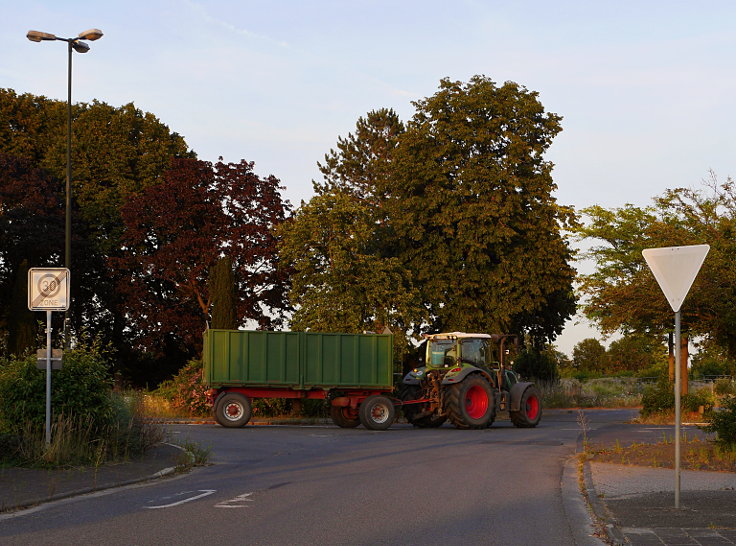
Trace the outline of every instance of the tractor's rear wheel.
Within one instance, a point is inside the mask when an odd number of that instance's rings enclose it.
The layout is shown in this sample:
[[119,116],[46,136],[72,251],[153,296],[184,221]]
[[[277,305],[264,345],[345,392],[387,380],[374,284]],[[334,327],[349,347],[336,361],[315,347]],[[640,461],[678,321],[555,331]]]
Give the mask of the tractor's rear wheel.
[[519,411],[510,411],[510,418],[514,426],[521,428],[535,428],[541,419],[542,413],[542,405],[541,396],[538,389],[534,386],[530,386],[523,392],[520,402],[520,407]]
[[333,421],[336,425],[342,428],[355,428],[361,423],[358,415],[358,411],[350,407],[330,406],[330,414]]
[[[418,428],[435,428],[440,426],[446,421],[447,417],[443,415],[432,414],[421,417],[415,417],[426,409],[426,404],[409,404],[402,406],[404,415],[409,423]],[[422,395],[422,389],[416,385],[402,385],[399,392],[399,396],[402,401],[409,401],[419,399]]]
[[447,403],[447,412],[450,420],[457,428],[471,428],[476,429],[488,427],[495,417],[495,407],[493,390],[489,382],[479,375],[473,373],[460,383],[450,387]]
[[395,420],[396,417],[394,404],[388,397],[381,395],[371,395],[360,404],[359,411],[360,422],[365,428],[373,430],[383,430],[388,429]]

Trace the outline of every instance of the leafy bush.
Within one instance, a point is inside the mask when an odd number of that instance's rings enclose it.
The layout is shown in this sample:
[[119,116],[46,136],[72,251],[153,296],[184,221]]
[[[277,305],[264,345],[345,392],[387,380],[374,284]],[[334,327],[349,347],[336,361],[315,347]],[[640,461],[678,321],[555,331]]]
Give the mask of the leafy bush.
[[[93,427],[102,428],[112,423],[114,418],[113,404],[110,395],[112,384],[105,352],[97,342],[65,352],[62,370],[52,372],[51,406],[55,416],[63,415],[75,419],[88,419]],[[37,369],[35,355],[26,357],[0,360],[0,429],[16,433],[21,432],[29,422],[38,427],[43,427],[45,420],[46,394],[46,371]]]
[[19,432],[12,434],[0,434],[0,462],[18,465],[47,466],[91,465],[97,466],[108,461],[119,461],[140,455],[163,439],[163,429],[141,418],[136,401],[129,398],[124,398],[115,393],[111,393],[115,414],[113,420],[104,426],[100,426],[90,414],[82,418],[68,417],[62,414],[55,417],[51,424],[51,444],[46,444],[45,431],[29,421],[25,422]]
[[643,418],[656,413],[666,412],[674,410],[675,398],[673,385],[666,379],[660,379],[655,385],[645,389],[642,398],[642,408],[640,412]]
[[720,396],[729,395],[736,395],[736,382],[732,379],[719,379],[715,381],[714,390],[715,394]]
[[156,393],[169,401],[174,409],[184,415],[191,416],[205,416],[211,413],[211,406],[206,393],[207,389],[203,382],[203,364],[201,360],[191,360],[181,369],[173,379],[162,382]]
[[707,431],[716,433],[716,443],[722,447],[731,451],[736,450],[736,397],[730,397],[724,401],[721,411],[713,412],[709,424],[703,428]]
[[685,411],[694,412],[699,412],[701,406],[704,408],[704,413],[708,413],[712,411],[715,402],[715,398],[709,389],[701,389],[701,390],[683,395],[681,399],[681,406]]
[[[664,378],[658,381],[655,385],[645,389],[642,399],[642,407],[641,414],[643,418],[653,414],[674,411],[675,405],[675,394],[673,385],[668,379]],[[715,398],[709,389],[701,389],[701,390],[685,394],[681,396],[680,405],[683,410],[689,412],[699,412],[700,407],[703,406],[705,414],[711,412],[715,403]]]
[[52,372],[52,401],[51,444],[47,446],[45,437],[46,371],[37,369],[34,356],[0,360],[0,462],[14,464],[55,465],[100,464],[109,460],[122,460],[141,453],[162,439],[161,429],[144,421],[141,417],[137,400],[113,392],[106,353],[98,342],[84,343],[65,353],[62,370]]

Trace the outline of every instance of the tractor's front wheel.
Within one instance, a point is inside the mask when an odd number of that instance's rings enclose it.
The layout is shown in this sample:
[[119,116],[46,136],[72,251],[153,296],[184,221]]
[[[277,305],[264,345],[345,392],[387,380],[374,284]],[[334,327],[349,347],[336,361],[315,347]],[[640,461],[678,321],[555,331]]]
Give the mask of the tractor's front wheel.
[[469,428],[478,429],[488,427],[495,417],[495,407],[493,390],[489,382],[479,375],[474,374],[469,376],[462,382],[450,387],[447,403],[447,411],[449,419],[457,428]]
[[542,407],[541,396],[538,389],[533,386],[529,386],[524,392],[521,397],[519,411],[510,411],[510,418],[514,426],[521,428],[535,428],[541,419],[542,413]]
[[385,430],[389,428],[396,418],[394,403],[387,397],[382,395],[371,395],[360,404],[359,411],[360,422],[365,428],[373,430]]

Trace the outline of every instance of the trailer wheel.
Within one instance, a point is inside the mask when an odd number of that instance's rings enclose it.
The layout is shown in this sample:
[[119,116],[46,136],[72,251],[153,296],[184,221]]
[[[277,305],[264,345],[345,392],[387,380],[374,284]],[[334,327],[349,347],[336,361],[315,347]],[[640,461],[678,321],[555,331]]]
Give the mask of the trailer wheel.
[[365,428],[373,430],[384,430],[389,428],[394,421],[396,416],[394,405],[390,399],[382,395],[371,395],[360,404],[359,411],[360,422]]
[[330,406],[330,414],[334,424],[342,428],[356,428],[360,423],[358,412],[350,407]]
[[251,403],[247,397],[238,393],[226,393],[217,400],[215,411],[215,417],[218,423],[225,427],[234,428],[241,427],[248,423],[251,417]]
[[510,418],[514,426],[521,428],[535,428],[541,419],[542,413],[542,405],[541,396],[538,390],[535,386],[530,386],[524,392],[520,401],[520,410],[516,411],[510,412]]
[[495,416],[495,407],[493,390],[488,382],[478,375],[472,374],[460,383],[452,386],[449,390],[447,410],[450,421],[458,428],[471,428],[475,429],[486,428]]

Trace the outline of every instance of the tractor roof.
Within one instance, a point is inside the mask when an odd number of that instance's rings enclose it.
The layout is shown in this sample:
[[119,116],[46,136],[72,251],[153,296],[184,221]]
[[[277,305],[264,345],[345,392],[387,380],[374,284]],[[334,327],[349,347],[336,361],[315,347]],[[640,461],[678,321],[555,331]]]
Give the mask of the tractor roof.
[[452,332],[450,333],[441,333],[426,335],[427,339],[438,340],[446,339],[451,340],[465,338],[477,338],[490,339],[493,337],[489,334],[475,333]]

